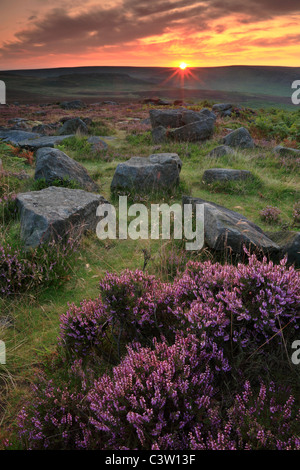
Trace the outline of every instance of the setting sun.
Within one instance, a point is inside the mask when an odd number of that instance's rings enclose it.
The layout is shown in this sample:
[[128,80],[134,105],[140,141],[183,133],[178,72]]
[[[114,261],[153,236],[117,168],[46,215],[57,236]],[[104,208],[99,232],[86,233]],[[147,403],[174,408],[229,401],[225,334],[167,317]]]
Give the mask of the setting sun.
[[185,70],[187,66],[187,64],[183,62],[181,63],[180,63],[179,67],[181,68],[179,69]]

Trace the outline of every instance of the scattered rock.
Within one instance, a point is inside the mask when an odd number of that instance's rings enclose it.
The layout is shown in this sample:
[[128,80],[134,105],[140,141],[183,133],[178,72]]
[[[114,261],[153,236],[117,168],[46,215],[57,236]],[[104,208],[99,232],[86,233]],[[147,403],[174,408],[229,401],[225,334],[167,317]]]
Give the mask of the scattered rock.
[[82,190],[54,187],[50,187],[39,191],[34,191],[18,194],[16,199],[21,215],[21,237],[25,244],[26,248],[34,248],[40,244],[53,239],[56,240],[60,237],[65,238],[70,230],[73,236],[80,231],[95,230],[97,223],[96,211],[99,204],[108,203],[102,196],[86,192]]
[[254,148],[254,142],[248,130],[243,127],[240,128],[235,130],[231,132],[223,139],[223,143],[228,146],[236,148],[236,147],[241,148]]
[[203,116],[202,119],[183,126],[176,129],[172,129],[167,131],[167,137],[172,140],[179,141],[186,141],[193,142],[205,140],[211,137],[213,133],[215,120],[212,118]]
[[204,204],[204,237],[206,246],[213,250],[225,252],[229,249],[230,254],[240,255],[244,254],[243,248],[244,246],[254,252],[262,253],[266,255],[278,254],[279,246],[268,237],[262,230],[262,229],[250,221],[244,216],[238,213],[217,204],[199,198],[195,198],[187,196],[183,196],[182,200],[182,204],[191,204],[195,210],[196,204]]
[[30,140],[36,139],[40,136],[42,135],[35,133],[22,130],[17,130],[1,129],[0,132],[0,137],[4,142],[8,142],[12,144],[18,146],[21,141],[32,139]]
[[284,157],[285,156],[299,156],[300,154],[300,150],[298,149],[291,148],[285,147],[279,145],[274,148],[274,152],[279,155]]
[[153,141],[155,144],[159,144],[164,142],[166,141],[166,137],[167,131],[165,127],[161,126],[154,128],[151,132]]
[[108,149],[108,147],[107,143],[97,136],[90,136],[87,140],[92,146],[92,150],[93,152],[102,151]]
[[40,148],[50,147],[52,148],[56,145],[60,144],[61,143],[66,139],[75,136],[73,135],[67,135],[65,136],[44,136],[38,137],[35,139],[29,139],[23,140],[18,143],[19,147],[29,149],[34,151]]
[[252,178],[252,172],[244,170],[228,169],[220,168],[216,168],[214,169],[209,169],[204,171],[203,177],[203,181],[207,183],[215,182],[234,181],[243,181],[247,179]]
[[220,158],[226,155],[234,155],[235,153],[235,151],[230,147],[225,145],[221,145],[213,149],[207,156],[213,158]]
[[268,237],[272,240],[279,245],[280,249],[279,256],[280,259],[287,255],[287,260],[288,264],[294,264],[296,268],[300,268],[300,232],[284,231],[279,232],[267,232]]
[[155,154],[151,154],[149,157],[150,163],[166,164],[170,162],[170,160],[176,162],[179,172],[181,171],[182,167],[182,162],[177,153],[156,153]]
[[49,185],[56,179],[63,180],[67,179],[71,181],[75,181],[84,189],[88,191],[96,191],[99,189],[97,184],[91,179],[84,167],[60,150],[46,147],[38,150],[36,154],[36,161],[35,180],[42,179],[44,178]]
[[159,191],[167,192],[172,191],[179,182],[179,175],[182,163],[177,154],[152,154],[149,158],[137,157],[133,157],[129,160],[118,165],[115,172],[111,185],[112,192],[119,191],[132,191],[137,193],[148,194]]
[[67,135],[79,133],[86,135],[88,134],[88,128],[86,123],[84,122],[79,118],[74,118],[68,120],[64,122],[63,126],[58,130],[58,135]]
[[153,129],[162,126],[165,128],[176,128],[184,125],[182,118],[182,111],[175,109],[162,110],[154,109],[149,110],[150,120]]
[[86,104],[80,100],[73,100],[71,101],[65,101],[60,103],[60,107],[67,110],[82,109],[86,108]]

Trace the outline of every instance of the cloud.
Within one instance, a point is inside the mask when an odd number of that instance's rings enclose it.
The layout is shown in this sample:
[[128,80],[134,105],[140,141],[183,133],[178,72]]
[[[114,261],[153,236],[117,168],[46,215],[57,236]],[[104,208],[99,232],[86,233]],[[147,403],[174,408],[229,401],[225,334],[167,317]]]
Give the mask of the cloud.
[[[79,54],[90,53],[104,47],[131,44],[137,46],[141,40],[166,34],[177,35],[180,41],[189,41],[193,36],[210,33],[219,35],[226,31],[228,18],[234,18],[238,25],[252,24],[281,16],[294,15],[300,13],[300,0],[251,0],[244,2],[237,0],[205,0],[201,1],[193,0],[125,0],[105,7],[94,5],[80,6],[82,2],[64,2],[64,7],[51,7],[49,1],[49,10],[41,17],[31,16],[27,27],[16,32],[14,41],[4,42],[0,48],[0,57],[5,58],[17,58],[25,54],[32,57],[50,54],[58,55],[63,54]],[[256,45],[259,46],[267,43],[266,39],[257,40]],[[75,15],[72,7],[79,8]]]

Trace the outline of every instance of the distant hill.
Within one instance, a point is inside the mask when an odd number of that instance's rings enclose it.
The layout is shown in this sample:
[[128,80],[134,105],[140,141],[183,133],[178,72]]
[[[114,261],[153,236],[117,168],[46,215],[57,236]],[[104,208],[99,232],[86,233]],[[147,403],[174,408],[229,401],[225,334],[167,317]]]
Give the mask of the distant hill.
[[291,100],[291,87],[293,80],[300,80],[300,67],[240,66],[230,66],[226,67],[192,68],[186,72],[183,79],[180,70],[170,68],[148,67],[85,67],[6,71],[0,72],[0,79],[5,81],[7,90],[7,102],[19,101],[32,103],[49,101],[51,102],[66,99],[80,98],[90,102],[104,98],[106,99],[133,100],[154,96],[176,99],[176,98],[196,101],[207,99],[214,101],[226,100],[255,107],[277,106],[294,109]]

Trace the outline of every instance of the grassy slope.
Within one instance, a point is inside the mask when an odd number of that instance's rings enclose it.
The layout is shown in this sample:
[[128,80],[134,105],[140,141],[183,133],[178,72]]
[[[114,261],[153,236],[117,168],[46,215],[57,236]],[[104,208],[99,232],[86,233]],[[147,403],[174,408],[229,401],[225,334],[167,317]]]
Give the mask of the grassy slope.
[[173,76],[176,69],[162,68],[112,67],[90,67],[24,71],[0,72],[0,78],[6,82],[7,92],[7,99],[9,103],[17,100],[21,102],[28,101],[36,102],[42,100],[56,101],[61,99],[82,98],[95,100],[109,96],[120,99],[125,98],[130,92],[130,99],[137,99],[141,96],[147,96],[152,93],[167,98],[173,99],[185,97],[185,99],[212,99],[245,103],[256,107],[277,105],[292,109],[291,96],[291,83],[299,77],[300,69],[290,67],[234,66],[228,67],[194,68],[192,74],[184,76],[184,87],[182,87],[182,78],[180,74]]
[[[216,161],[207,157],[207,153],[218,144],[227,129],[241,126],[240,120],[218,120],[217,129],[214,139],[204,144],[164,144],[159,149],[153,146],[149,132],[138,135],[133,134],[135,122],[127,119],[137,116],[141,118],[148,116],[148,108],[124,106],[115,110],[111,108],[105,110],[101,109],[94,111],[95,116],[102,116],[102,131],[107,124],[107,134],[112,133],[115,139],[109,142],[111,146],[105,154],[92,155],[80,136],[73,144],[67,144],[61,147],[67,153],[85,166],[91,175],[100,185],[100,193],[111,200],[110,185],[114,171],[118,163],[133,155],[148,155],[155,152],[177,152],[183,162],[180,189],[172,200],[180,202],[181,193],[187,193],[213,201],[242,213],[267,231],[271,227],[260,220],[259,211],[267,205],[276,206],[282,211],[282,221],[271,229],[279,230],[282,224],[292,224],[292,206],[299,198],[299,175],[295,166],[284,168],[275,157],[269,147],[270,142],[259,150],[237,152],[236,156],[222,158]],[[84,238],[79,252],[71,262],[71,274],[62,285],[35,292],[29,292],[15,299],[0,300],[1,317],[8,317],[11,323],[9,328],[2,328],[1,334],[7,345],[7,366],[0,369],[3,387],[0,413],[1,433],[5,434],[5,428],[14,421],[15,415],[28,391],[28,386],[35,378],[36,372],[46,364],[56,352],[56,340],[59,330],[59,316],[66,311],[68,302],[80,303],[84,298],[95,298],[98,294],[98,282],[107,270],[119,272],[124,268],[141,269],[144,261],[143,248],[151,251],[151,259],[148,265],[149,271],[167,279],[170,271],[167,260],[169,249],[184,255],[177,244],[166,241],[99,241],[93,233]],[[251,170],[256,177],[254,183],[230,186],[220,188],[203,186],[202,175],[206,168],[221,167],[245,169]],[[0,157],[7,170],[19,171],[24,168],[32,177],[35,169],[27,165],[21,160],[16,161],[7,150],[2,148]],[[9,177],[6,182],[12,190],[23,191],[32,188],[33,180],[17,182],[13,177]],[[49,108],[47,118],[51,121],[62,112],[56,108]],[[9,231],[18,238],[19,225],[16,221]],[[24,115],[32,116],[34,109],[23,109]],[[123,128],[119,124],[120,120],[127,121]],[[207,256],[203,255],[191,254],[191,256]]]

